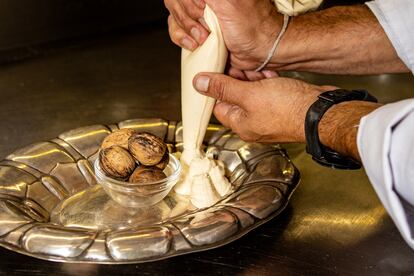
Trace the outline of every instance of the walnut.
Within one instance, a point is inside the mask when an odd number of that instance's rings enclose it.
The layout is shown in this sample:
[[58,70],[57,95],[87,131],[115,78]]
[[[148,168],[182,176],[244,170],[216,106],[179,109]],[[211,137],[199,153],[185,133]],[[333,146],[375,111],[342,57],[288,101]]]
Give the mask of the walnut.
[[120,146],[125,149],[128,150],[128,139],[137,131],[131,130],[133,129],[123,128],[125,129],[120,129],[115,131],[107,136],[103,141],[101,147],[103,149],[110,147],[115,145]]
[[114,178],[123,180],[128,178],[134,170],[136,166],[136,162],[129,152],[123,148],[119,146],[112,146],[105,149],[100,150],[99,160],[101,168],[107,176]]
[[164,170],[167,166],[169,162],[169,153],[170,152],[166,151],[163,157],[159,163],[155,165],[155,167],[161,170]]
[[155,165],[159,163],[163,157],[166,151],[166,144],[162,140],[162,139],[152,134],[144,132],[139,133],[135,133],[130,137],[128,142],[129,150],[133,157],[137,160],[143,165],[147,166],[151,166]]
[[130,177],[129,180],[130,183],[144,183],[155,182],[163,179],[167,177],[166,176],[163,172],[163,171],[155,167],[138,166],[135,170]]

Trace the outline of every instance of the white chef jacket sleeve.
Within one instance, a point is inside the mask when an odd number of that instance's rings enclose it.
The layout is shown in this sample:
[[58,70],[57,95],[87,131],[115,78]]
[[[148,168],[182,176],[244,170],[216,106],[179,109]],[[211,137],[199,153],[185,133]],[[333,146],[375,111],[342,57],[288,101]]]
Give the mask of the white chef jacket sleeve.
[[[360,155],[367,174],[376,192],[407,243],[414,249],[414,98],[383,106],[362,119],[359,126],[357,142]],[[414,71],[414,0],[376,0],[366,3],[378,20],[388,37],[400,58],[413,73]]]
[[414,0],[376,0],[366,3],[378,20],[388,37],[400,58],[411,71],[414,71]]
[[357,142],[360,155],[367,174],[375,190],[383,204],[407,243],[414,249],[414,98],[402,101],[385,105],[364,117],[361,120],[358,132]]

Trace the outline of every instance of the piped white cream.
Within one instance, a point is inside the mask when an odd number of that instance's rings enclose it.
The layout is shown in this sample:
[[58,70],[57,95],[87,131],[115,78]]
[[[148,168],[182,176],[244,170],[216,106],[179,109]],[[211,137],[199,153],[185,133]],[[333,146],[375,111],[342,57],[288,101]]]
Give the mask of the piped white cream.
[[202,144],[212,112],[215,103],[215,99],[199,94],[193,87],[193,80],[196,74],[200,72],[210,72],[223,73],[225,68],[228,53],[217,17],[207,5],[204,12],[204,18],[210,30],[210,34],[206,41],[193,52],[185,49],[182,50],[182,109],[183,131],[183,152],[180,159],[183,167],[181,181],[176,185],[175,190],[178,194],[190,196],[192,204],[199,208],[207,207],[212,205],[216,202],[231,189],[231,185],[224,175],[224,165],[218,161],[208,158],[202,150]]

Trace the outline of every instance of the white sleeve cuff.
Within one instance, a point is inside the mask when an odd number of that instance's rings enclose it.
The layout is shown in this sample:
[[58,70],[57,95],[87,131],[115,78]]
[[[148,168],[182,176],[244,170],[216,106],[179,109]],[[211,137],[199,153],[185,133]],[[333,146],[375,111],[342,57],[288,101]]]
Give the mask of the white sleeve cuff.
[[389,158],[391,163],[394,179],[394,186],[396,191],[408,202],[414,206],[414,111],[413,111],[405,117],[399,124],[394,127],[390,148],[390,153]]
[[376,0],[366,3],[377,18],[391,42],[397,53],[400,58],[413,73],[414,71],[414,4],[413,0]]
[[[397,158],[394,152],[398,147],[399,149],[410,148],[412,151],[414,147],[414,140],[405,139],[406,145],[397,144],[394,140],[396,133],[397,135],[396,142],[401,142],[401,132],[405,133],[407,137],[410,128],[403,130],[404,125],[413,125],[414,123],[400,124],[406,120],[414,117],[410,115],[414,112],[414,99],[410,99],[386,105],[378,109],[362,118],[359,127],[357,140],[358,148],[365,170],[375,190],[386,209],[404,238],[410,246],[414,249],[414,202],[411,202],[411,196],[405,194],[408,188],[414,186],[414,178],[409,179],[409,183],[400,183],[396,184],[396,179],[407,179],[402,176],[395,178],[395,174],[402,171],[405,176],[406,170],[410,169],[412,174],[414,167],[407,167],[407,164],[399,162],[408,157]],[[390,156],[399,160],[395,163],[391,162]],[[396,166],[404,166],[395,170],[392,168]],[[394,133],[397,128],[398,132]],[[400,190],[396,190],[397,186]]]

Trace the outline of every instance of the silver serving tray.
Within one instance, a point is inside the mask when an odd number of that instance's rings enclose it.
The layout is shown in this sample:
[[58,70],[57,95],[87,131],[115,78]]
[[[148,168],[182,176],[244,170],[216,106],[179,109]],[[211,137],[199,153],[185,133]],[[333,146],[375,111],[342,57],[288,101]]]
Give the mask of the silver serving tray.
[[122,122],[116,125],[95,125],[71,130],[50,141],[37,143],[16,151],[0,163],[0,245],[10,250],[41,259],[64,262],[117,264],[147,262],[218,247],[237,239],[280,213],[285,207],[299,180],[299,173],[280,146],[244,142],[239,137],[220,125],[210,125],[205,138],[205,144],[210,154],[225,162],[228,169],[226,173],[233,186],[232,193],[210,208],[196,209],[187,199],[172,192],[162,202],[150,207],[137,209],[121,207],[109,199],[95,179],[92,165],[97,156],[98,148],[106,135],[119,128],[130,128],[153,133],[165,139],[172,151],[182,149],[182,128],[179,123],[160,119],[136,119]]

